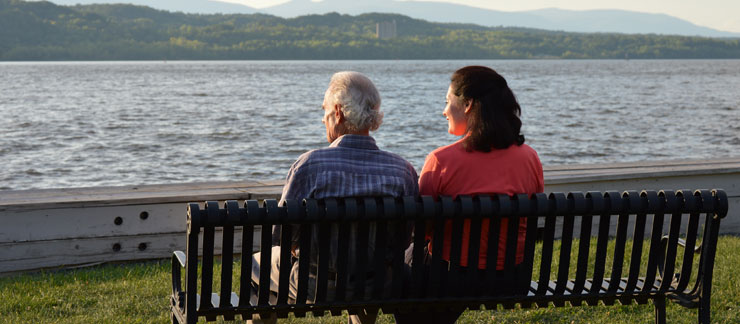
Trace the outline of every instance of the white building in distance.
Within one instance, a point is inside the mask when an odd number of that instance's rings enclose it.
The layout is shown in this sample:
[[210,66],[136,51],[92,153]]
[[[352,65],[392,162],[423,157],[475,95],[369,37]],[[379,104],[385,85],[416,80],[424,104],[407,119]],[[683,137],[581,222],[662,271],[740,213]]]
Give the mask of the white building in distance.
[[380,39],[388,39],[397,37],[397,33],[396,22],[394,19],[392,22],[387,21],[383,22],[376,23],[376,37]]

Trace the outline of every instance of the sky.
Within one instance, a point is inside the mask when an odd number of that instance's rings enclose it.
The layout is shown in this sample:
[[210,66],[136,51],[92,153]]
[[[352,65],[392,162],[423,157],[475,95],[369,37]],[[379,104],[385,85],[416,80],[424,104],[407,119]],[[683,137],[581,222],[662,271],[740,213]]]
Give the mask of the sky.
[[[609,9],[618,9],[650,13],[662,13],[689,21],[697,25],[732,32],[740,32],[740,0],[594,0],[528,0],[514,1],[508,0],[504,1],[500,0],[407,0],[411,1],[431,1],[455,3],[495,10],[506,11],[520,11],[547,8],[554,8],[574,10]],[[220,1],[245,4],[252,7],[261,8],[287,2],[289,0],[217,0]]]

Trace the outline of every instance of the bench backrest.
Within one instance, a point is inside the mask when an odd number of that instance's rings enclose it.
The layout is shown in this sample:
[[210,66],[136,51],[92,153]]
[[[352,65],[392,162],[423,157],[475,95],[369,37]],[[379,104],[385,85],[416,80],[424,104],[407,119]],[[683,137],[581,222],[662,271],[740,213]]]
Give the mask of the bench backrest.
[[[378,308],[389,314],[401,309],[422,310],[426,307],[490,308],[500,304],[507,308],[523,305],[571,302],[594,304],[598,301],[643,302],[653,294],[699,294],[710,287],[720,219],[727,214],[727,197],[723,190],[680,191],[580,192],[508,196],[442,197],[437,200],[427,197],[380,198],[374,197],[294,201],[279,206],[275,200],[218,203],[190,204],[188,210],[187,262],[185,295],[188,313],[211,318],[217,314],[242,315],[246,320],[256,313],[276,311],[280,318],[291,312],[301,316],[309,312],[319,315],[363,308]],[[274,225],[284,225],[281,237],[281,269],[291,269],[290,244],[294,231],[298,231],[300,255],[317,248],[318,260],[303,257],[298,260],[298,287],[296,299],[289,298],[289,270],[279,272],[279,292],[271,298],[269,278],[272,238],[270,230],[262,230],[259,238],[262,268],[257,291],[251,290],[252,244],[256,226],[268,229]],[[468,267],[460,266],[464,219],[470,219],[469,256],[479,255],[481,224],[488,223],[488,260],[497,260],[501,220],[508,220],[503,271],[496,271],[496,262],[488,262],[488,267],[477,271],[477,258],[471,257]],[[335,273],[328,270],[331,226],[338,227],[339,242],[351,223],[357,228],[356,241],[338,245]],[[414,224],[413,267],[404,264],[405,236],[388,234],[394,228],[397,234],[407,229],[410,222]],[[214,292],[214,249],[217,232],[221,232],[220,290]],[[440,259],[445,222],[451,226],[451,250],[449,262]],[[526,223],[523,264],[516,265],[517,239],[520,221]],[[425,229],[429,223],[434,232],[430,263],[424,264]],[[315,300],[308,300],[309,271],[316,276]],[[355,258],[357,272],[349,273],[346,267],[350,257]],[[241,251],[234,251],[234,234],[241,235]],[[332,300],[328,297],[329,280],[337,280]],[[348,244],[357,244],[356,256],[347,255]],[[389,242],[376,245],[370,256],[366,251],[371,242]],[[311,242],[312,231],[318,231],[319,243]],[[241,278],[239,285],[232,287],[232,279],[235,275]],[[355,289],[350,299],[345,292],[350,284]],[[374,235],[368,235],[371,222],[377,226]],[[233,260],[240,263],[241,269],[236,274]],[[687,247],[683,252],[677,249],[679,242]],[[180,286],[179,277],[172,284]]]

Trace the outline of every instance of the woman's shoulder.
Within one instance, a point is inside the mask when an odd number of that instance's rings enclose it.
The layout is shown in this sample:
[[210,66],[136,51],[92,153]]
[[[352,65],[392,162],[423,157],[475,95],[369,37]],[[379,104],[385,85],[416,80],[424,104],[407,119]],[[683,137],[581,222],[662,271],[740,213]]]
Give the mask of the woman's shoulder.
[[537,152],[530,146],[526,144],[519,145],[513,145],[506,149],[501,152],[501,157],[505,157],[509,159],[520,160],[535,160],[539,161],[539,157]]
[[462,145],[462,139],[454,143],[447,145],[439,147],[432,151],[429,155],[437,158],[438,159],[443,159],[449,156],[453,156],[465,152],[465,150]]
[[511,148],[515,148],[515,149],[523,154],[532,155],[537,155],[537,153],[532,147],[524,143],[520,145],[512,145]]

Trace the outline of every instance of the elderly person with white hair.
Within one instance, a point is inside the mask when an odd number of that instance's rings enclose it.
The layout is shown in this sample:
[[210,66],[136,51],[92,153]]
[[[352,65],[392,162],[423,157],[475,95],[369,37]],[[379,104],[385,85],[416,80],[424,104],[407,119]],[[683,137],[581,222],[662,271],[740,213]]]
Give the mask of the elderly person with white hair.
[[[397,197],[418,194],[418,176],[412,165],[400,156],[379,149],[374,140],[369,133],[378,129],[382,122],[383,114],[380,110],[381,98],[372,81],[359,72],[339,72],[333,75],[325,94],[322,107],[324,114],[322,121],[326,128],[326,136],[330,145],[324,148],[312,150],[301,155],[289,170],[282,194],[281,204],[288,199],[297,199],[312,198],[316,199],[361,196],[392,196]],[[276,291],[279,274],[279,247],[273,247],[271,275],[272,281],[271,290]],[[329,273],[336,272],[337,228],[332,229],[329,268]],[[370,312],[350,316],[350,323],[374,323],[378,314]],[[294,262],[290,277],[290,296],[295,299],[297,287],[298,263]],[[312,272],[309,276],[309,301],[313,300],[316,282],[316,275]],[[253,256],[253,281],[258,280],[255,275],[259,273],[259,255]],[[350,242],[340,242],[349,246],[349,260],[354,260],[355,245]],[[329,280],[328,298],[332,300],[336,284],[333,280]],[[348,283],[347,298],[351,298],[354,285]],[[355,270],[355,265],[351,261],[347,268],[352,274]],[[317,230],[314,230],[312,240],[318,243]],[[294,258],[301,258],[300,251],[294,250]],[[318,259],[312,250],[311,263]],[[354,237],[355,228],[351,228],[350,238]],[[297,246],[297,240],[294,236],[293,247]],[[385,278],[390,279],[390,270]],[[411,233],[398,233],[398,235],[407,235]],[[315,263],[311,268],[315,272]]]

